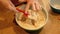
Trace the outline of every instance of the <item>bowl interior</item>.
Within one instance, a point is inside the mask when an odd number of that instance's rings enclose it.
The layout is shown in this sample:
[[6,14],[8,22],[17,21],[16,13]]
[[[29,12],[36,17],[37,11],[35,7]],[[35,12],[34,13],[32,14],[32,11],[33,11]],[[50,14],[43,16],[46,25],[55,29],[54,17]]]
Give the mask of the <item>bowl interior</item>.
[[[43,25],[41,25],[41,27],[39,27],[39,29],[42,28],[47,23],[47,20],[48,20],[48,12],[47,11],[46,12],[44,8],[42,8],[43,13],[45,14],[45,23]],[[17,16],[19,15],[16,13],[16,21],[18,25],[21,27],[20,24],[18,23],[18,21],[17,21]],[[20,7],[21,9],[24,9],[26,5],[22,5],[22,6],[17,6]],[[26,30],[32,30],[32,29],[26,29]],[[38,30],[38,29],[33,29],[33,30]],[[31,8],[30,8],[31,9]],[[23,28],[23,27],[22,28]],[[25,29],[25,28],[24,28]]]

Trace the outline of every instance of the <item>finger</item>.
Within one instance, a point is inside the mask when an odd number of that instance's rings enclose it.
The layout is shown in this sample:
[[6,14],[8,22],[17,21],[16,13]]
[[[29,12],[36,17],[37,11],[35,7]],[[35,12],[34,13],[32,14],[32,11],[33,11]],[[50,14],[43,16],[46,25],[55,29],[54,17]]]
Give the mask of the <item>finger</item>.
[[36,10],[35,4],[32,4],[32,9],[35,10]]
[[9,0],[10,5],[13,7],[15,7],[13,3]]
[[9,7],[11,11],[17,12],[16,8],[10,0],[8,1],[10,5]]
[[37,10],[40,10],[40,5],[37,3],[35,3],[35,6]]
[[9,2],[11,9],[14,9],[15,7],[11,1],[9,0]]
[[25,10],[27,13],[28,9],[29,11],[30,3],[27,3]]
[[39,2],[38,4],[40,9],[41,9],[41,6]]

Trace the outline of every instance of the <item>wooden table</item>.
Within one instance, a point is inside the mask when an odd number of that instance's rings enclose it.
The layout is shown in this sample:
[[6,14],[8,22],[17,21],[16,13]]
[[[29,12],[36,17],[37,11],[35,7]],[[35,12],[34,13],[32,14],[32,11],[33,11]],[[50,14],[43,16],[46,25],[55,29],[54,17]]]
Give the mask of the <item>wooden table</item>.
[[[14,20],[13,22],[14,18],[14,13],[9,11],[0,11],[0,34],[30,34],[28,33],[18,26],[15,22]],[[48,4],[49,0],[43,0],[44,4],[45,2],[45,7],[47,10],[49,14],[49,18],[47,23],[44,27],[39,33],[40,34],[60,34],[60,15],[52,12],[50,8],[49,7],[49,2]]]

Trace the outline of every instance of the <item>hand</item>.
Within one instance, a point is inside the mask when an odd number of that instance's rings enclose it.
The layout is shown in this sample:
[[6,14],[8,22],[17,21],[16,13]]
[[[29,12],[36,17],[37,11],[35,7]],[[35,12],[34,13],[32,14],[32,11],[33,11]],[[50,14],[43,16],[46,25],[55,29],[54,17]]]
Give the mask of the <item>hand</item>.
[[25,2],[23,1],[27,2],[27,4],[25,10],[26,11],[28,11],[31,5],[32,7],[32,9],[35,10],[39,10],[41,7],[38,1],[39,0],[20,0],[20,2]]
[[0,10],[7,10],[12,11],[16,11],[16,9],[14,5],[12,4],[10,0],[0,0]]

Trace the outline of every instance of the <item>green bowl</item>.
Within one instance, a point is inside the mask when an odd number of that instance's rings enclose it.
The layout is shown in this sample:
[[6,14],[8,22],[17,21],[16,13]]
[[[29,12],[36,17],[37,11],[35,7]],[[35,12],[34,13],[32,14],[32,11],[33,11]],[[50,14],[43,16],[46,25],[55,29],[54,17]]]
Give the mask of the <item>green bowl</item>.
[[60,0],[50,0],[50,6],[53,12],[60,14],[60,5],[59,7],[60,4]]

